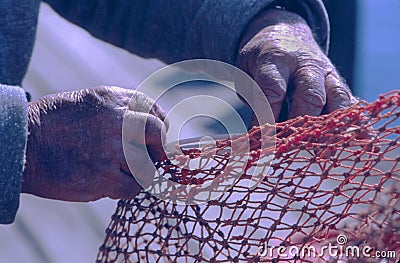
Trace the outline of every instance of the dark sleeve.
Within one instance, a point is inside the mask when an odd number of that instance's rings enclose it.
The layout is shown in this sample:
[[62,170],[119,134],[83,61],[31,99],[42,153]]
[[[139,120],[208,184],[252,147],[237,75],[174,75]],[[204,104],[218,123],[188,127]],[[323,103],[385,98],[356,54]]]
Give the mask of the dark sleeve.
[[329,26],[325,9],[320,0],[284,0],[280,1],[264,0],[128,0],[44,0],[56,11],[70,21],[84,28],[94,36],[143,57],[150,58],[157,58],[165,62],[170,63],[192,58],[206,58],[219,60],[234,64],[235,62],[242,33],[253,17],[266,8],[276,5],[282,6],[303,16],[308,22],[322,48],[327,49]]
[[19,201],[24,163],[25,147],[27,139],[27,111],[28,105],[24,91],[18,87],[21,83],[27,70],[33,46],[36,28],[38,11],[40,0],[2,0],[0,3],[1,14],[0,19],[0,224],[9,224],[13,222],[19,205]]
[[9,224],[13,222],[19,206],[19,201],[24,163],[25,148],[27,139],[27,121],[28,103],[26,99],[25,93],[21,88],[14,86],[10,86],[0,85],[0,224]]
[[1,12],[0,19],[0,84],[20,86],[27,70],[33,47],[36,30],[38,12],[40,0],[0,0],[0,7]]

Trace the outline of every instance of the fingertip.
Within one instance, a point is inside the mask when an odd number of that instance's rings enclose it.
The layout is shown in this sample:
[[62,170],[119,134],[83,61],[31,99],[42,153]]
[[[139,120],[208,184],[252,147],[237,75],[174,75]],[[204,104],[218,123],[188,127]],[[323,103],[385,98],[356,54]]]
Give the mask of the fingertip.
[[327,112],[330,113],[336,110],[343,108],[347,108],[359,102],[352,94],[347,84],[344,79],[342,79],[336,71],[332,71],[325,78],[325,87],[327,95]]
[[165,131],[167,132],[169,129],[170,123],[168,118],[166,117],[163,119],[161,119],[163,122],[165,126]]
[[275,121],[278,121],[281,112],[282,106],[287,94],[287,87],[289,76],[289,72],[281,73],[286,70],[281,69],[280,71],[276,65],[272,64],[267,64],[262,68],[260,69],[255,78],[255,80],[261,88],[267,99],[270,105]]
[[149,115],[146,122],[145,133],[146,131],[146,145],[162,145],[164,141],[165,142],[166,138],[166,134],[167,128],[164,122],[157,117],[152,115]]
[[317,105],[309,100],[304,100],[302,101],[294,101],[292,102],[290,112],[288,118],[291,119],[301,116],[309,115],[310,116],[320,116],[323,110],[323,107],[318,106],[314,106]]
[[166,121],[167,122],[166,118],[166,114],[164,110],[155,102],[154,103],[152,106],[152,110],[150,111],[150,115],[151,114],[157,117],[163,121]]
[[298,75],[294,82],[294,89],[290,107],[289,118],[294,118],[300,116],[306,115],[317,116],[321,114],[326,103],[326,93],[324,83],[324,78],[322,74],[317,73],[314,71],[309,70],[305,71]]
[[350,99],[351,105],[351,106],[355,105],[361,102],[362,100],[360,98],[356,97],[353,95],[351,95],[351,101]]

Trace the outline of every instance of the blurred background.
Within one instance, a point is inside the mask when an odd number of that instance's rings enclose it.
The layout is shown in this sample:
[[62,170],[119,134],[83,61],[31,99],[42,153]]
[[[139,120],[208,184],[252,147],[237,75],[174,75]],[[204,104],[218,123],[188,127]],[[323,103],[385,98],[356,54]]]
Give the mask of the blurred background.
[[[151,59],[143,59],[93,38],[86,32],[62,19],[44,3],[41,7],[36,43],[31,63],[23,87],[36,99],[47,94],[70,90],[82,89],[99,85],[111,85],[134,89],[149,75],[164,66],[161,62]],[[393,89],[400,89],[400,0],[348,0],[344,1],[326,0],[326,5],[331,16],[332,32],[331,58],[347,80],[356,95],[368,101],[373,101],[381,94]],[[8,226],[0,226],[0,262],[94,262],[97,251],[105,236],[104,231],[116,206],[116,201],[107,199],[87,204],[61,202],[48,200],[22,194],[21,205],[15,224]],[[194,135],[196,129],[211,133],[216,132],[212,125],[197,122],[187,129],[187,137]],[[176,101],[185,98],[190,93],[176,94]],[[232,97],[232,104],[237,101]]]

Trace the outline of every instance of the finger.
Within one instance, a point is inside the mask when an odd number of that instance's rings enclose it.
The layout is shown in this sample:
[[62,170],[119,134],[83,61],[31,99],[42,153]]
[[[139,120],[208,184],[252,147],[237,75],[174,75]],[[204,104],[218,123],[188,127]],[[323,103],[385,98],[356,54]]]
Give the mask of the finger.
[[124,146],[124,159],[126,160],[121,163],[119,172],[117,176],[112,177],[112,181],[109,182],[107,186],[107,196],[116,199],[124,198],[125,199],[131,199],[140,193],[141,189],[149,187],[152,183],[156,169],[149,157],[145,147],[146,146],[129,144]]
[[128,104],[128,110],[146,113],[153,115],[161,119],[162,120],[164,120],[166,115],[162,108],[159,105],[158,106],[154,100],[147,96],[143,93],[138,91],[133,91],[132,95]]
[[353,96],[350,90],[345,82],[339,75],[336,70],[335,70],[327,74],[325,78],[326,99],[327,101],[326,106],[328,114],[329,113],[341,108],[347,108],[353,104],[357,103],[357,99]]
[[162,121],[156,116],[140,112],[126,111],[124,115],[123,130],[123,141],[129,143],[133,144],[148,145],[161,145],[165,141],[166,127],[163,121]]
[[120,173],[118,177],[118,182],[115,182],[115,183],[112,190],[109,195],[110,198],[115,199],[131,199],[135,197],[140,192],[142,188],[140,184],[136,181],[134,177],[131,173],[129,169],[124,169],[120,168]]
[[288,71],[284,70],[279,70],[275,64],[267,63],[269,64],[265,64],[259,68],[254,77],[255,80],[261,88],[266,96],[270,105],[276,121],[278,121],[282,106],[284,100],[285,100],[289,75]]
[[133,174],[136,181],[138,183],[145,189],[149,187],[152,184],[154,176],[157,170],[148,154],[146,147],[141,145],[136,145],[128,144],[130,145],[125,145],[124,149],[125,153],[125,157],[129,168],[129,171]]
[[136,111],[150,114],[155,116],[159,118],[165,122],[167,129],[170,123],[165,119],[166,115],[162,108],[152,99],[143,93],[135,90],[126,89],[118,87],[112,86],[100,86],[94,88],[81,91],[89,93],[91,92],[98,98],[96,99],[100,101],[106,97],[107,98],[122,107],[126,107],[128,104],[128,110]]
[[155,116],[144,113],[138,112],[126,111],[124,115],[123,130],[123,138],[124,146],[129,145],[139,145],[148,149],[146,152],[146,156],[149,156],[154,162],[165,158],[166,154],[164,149],[164,145],[166,134],[166,128],[165,123]]
[[289,118],[294,118],[298,116],[307,115],[317,116],[320,115],[323,109],[326,102],[326,95],[324,83],[324,75],[318,68],[314,69],[308,69],[304,69],[300,70],[294,80],[294,87],[293,96],[289,99],[291,99],[291,106],[289,114]]

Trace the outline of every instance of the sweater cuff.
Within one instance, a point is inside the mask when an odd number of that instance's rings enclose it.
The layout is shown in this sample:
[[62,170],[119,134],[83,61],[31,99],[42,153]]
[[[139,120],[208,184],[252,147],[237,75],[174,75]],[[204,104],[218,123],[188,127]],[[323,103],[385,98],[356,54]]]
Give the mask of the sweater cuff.
[[28,131],[27,128],[28,105],[25,93],[21,88],[14,86],[10,86],[0,85],[0,174],[0,224],[9,224],[14,221],[19,205],[21,187],[25,157],[25,151]]
[[[329,43],[329,24],[326,11],[321,0],[280,0],[276,1],[268,0],[221,0],[217,1],[211,0],[206,0],[201,7],[196,15],[186,36],[184,50],[186,59],[197,58],[205,58],[218,60],[233,64],[235,63],[242,35],[247,26],[255,16],[266,8],[276,6],[281,6],[289,11],[294,12],[302,16],[308,23],[319,45],[326,51]],[[202,50],[198,50],[200,46]]]

